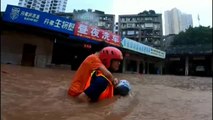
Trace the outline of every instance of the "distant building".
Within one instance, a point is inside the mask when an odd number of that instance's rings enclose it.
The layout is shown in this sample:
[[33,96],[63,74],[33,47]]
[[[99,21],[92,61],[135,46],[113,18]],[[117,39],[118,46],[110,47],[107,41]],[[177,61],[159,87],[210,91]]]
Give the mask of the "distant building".
[[[83,60],[89,55],[95,52],[101,43],[104,42],[110,45],[114,46],[116,44],[109,44],[112,43],[119,43],[115,46],[122,51],[124,58],[119,68],[118,72],[129,73],[156,74],[162,73],[163,69],[163,62],[165,58],[165,52],[161,51],[149,46],[144,45],[129,39],[125,38],[123,43],[119,44],[121,41],[120,36],[112,33],[104,31],[105,35],[95,36],[93,37],[92,32],[83,32],[79,30],[79,26],[75,27],[76,23],[75,21],[67,19],[61,17],[31,9],[25,9],[21,7],[9,5],[6,10],[1,20],[2,21],[1,46],[1,64],[11,64],[28,66],[43,67],[69,67],[73,70],[76,70],[80,65]],[[33,14],[39,15],[39,18],[35,18],[34,20],[41,20],[37,22],[31,21],[30,22],[24,17],[18,17],[14,16],[15,10],[19,10],[21,11],[25,10]],[[59,24],[55,24],[51,25],[46,19],[54,21],[62,21],[69,24],[69,27],[65,23],[63,27],[58,28]],[[92,28],[96,29],[96,27],[85,25],[85,27]],[[111,39],[106,39],[108,34],[109,33]],[[103,38],[104,40],[99,41],[96,39],[100,39]],[[101,28],[96,30],[102,30]],[[85,36],[81,35],[85,33]],[[78,25],[82,23],[77,23]],[[102,37],[105,36],[106,35],[106,38]],[[91,36],[91,38],[87,38]]]
[[181,13],[181,11],[176,8],[173,8],[173,9],[169,11],[165,11],[164,13],[165,21],[165,35],[173,34],[177,34],[182,31],[185,31],[189,26],[193,26],[192,17],[192,15],[190,14]]
[[172,42],[174,41],[175,35],[176,34],[168,34],[170,35],[166,35],[162,37],[162,49],[165,50],[169,47],[170,47]]
[[37,10],[50,13],[56,13],[65,12],[66,7],[67,3],[67,0],[19,0],[18,6],[19,5],[20,7],[24,7]]
[[91,10],[93,9],[88,9],[87,11],[85,10],[74,10],[73,13],[58,13],[57,15],[68,18],[73,19],[73,20],[81,22],[92,26],[96,26],[102,29],[111,31],[112,33],[114,29],[115,15],[110,14],[106,14],[102,11],[97,10],[93,11]]
[[160,14],[156,14],[155,11],[151,10],[147,11],[143,11],[142,13],[129,15],[119,15],[119,33],[122,37],[126,37],[145,44],[151,46],[159,48],[160,46],[162,34],[162,15]]

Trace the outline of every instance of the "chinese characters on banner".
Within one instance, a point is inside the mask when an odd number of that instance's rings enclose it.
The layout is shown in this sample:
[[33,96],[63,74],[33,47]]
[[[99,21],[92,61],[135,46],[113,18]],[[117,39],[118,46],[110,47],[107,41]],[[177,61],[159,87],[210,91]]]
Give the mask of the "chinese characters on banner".
[[81,37],[87,38],[93,40],[100,41],[104,41],[110,44],[115,46],[119,46],[119,48],[121,44],[121,40],[120,36],[116,35],[111,32],[104,30],[99,29],[99,28],[87,25],[83,23],[78,22],[75,24],[74,35]]
[[16,23],[25,24],[38,27],[47,29],[60,32],[62,33],[66,33],[66,34],[78,36],[83,38],[87,38],[90,40],[94,40],[99,42],[103,41],[109,44],[120,47],[121,43],[121,37],[109,31],[103,30],[96,27],[87,25],[83,23],[72,21],[72,20],[57,16],[43,12],[31,9],[21,7],[17,6],[8,5],[4,14],[3,19],[5,21]]
[[3,19],[5,21],[12,22],[16,23],[25,24],[38,27],[47,29],[64,33],[70,34],[72,35],[74,30],[75,22],[71,20],[69,20],[65,18],[57,16],[43,12],[31,9],[21,7],[17,6],[8,5],[4,14]]
[[123,48],[124,48],[135,51],[141,53],[148,55],[157,57],[162,58],[164,59],[166,54],[165,52],[154,48],[143,44],[141,43],[139,43],[133,40],[126,38],[125,37],[122,41],[122,43],[121,43]]
[[54,27],[58,29],[69,31],[70,31],[70,34],[74,29],[75,23],[65,20],[67,21],[65,21],[61,19],[53,19],[45,18],[44,22],[42,23],[49,26]]

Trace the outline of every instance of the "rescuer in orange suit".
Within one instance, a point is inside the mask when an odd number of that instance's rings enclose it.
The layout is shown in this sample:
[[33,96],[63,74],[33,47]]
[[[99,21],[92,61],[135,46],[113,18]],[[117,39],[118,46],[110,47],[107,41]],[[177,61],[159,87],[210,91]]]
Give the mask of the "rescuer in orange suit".
[[122,53],[118,48],[114,47],[105,47],[99,52],[95,52],[97,53],[88,56],[82,63],[76,72],[71,82],[68,92],[69,95],[77,98],[82,101],[92,101],[90,102],[98,101],[113,97],[115,93],[114,91],[117,91],[116,94],[122,93],[123,96],[127,95],[130,89],[130,86],[121,84],[119,87],[114,87],[119,83],[118,79],[113,77],[110,71],[116,71],[119,69],[120,63],[123,59],[123,57]]

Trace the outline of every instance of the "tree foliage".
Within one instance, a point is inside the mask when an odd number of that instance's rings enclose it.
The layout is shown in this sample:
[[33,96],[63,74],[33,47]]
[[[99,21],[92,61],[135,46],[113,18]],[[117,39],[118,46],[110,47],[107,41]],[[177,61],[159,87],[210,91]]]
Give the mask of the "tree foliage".
[[176,46],[177,45],[202,45],[211,44],[212,46],[212,28],[208,27],[201,26],[197,27],[193,27],[195,28],[190,27],[184,32],[180,32],[179,34],[175,36],[174,41],[173,40],[172,45]]
[[180,32],[179,34],[174,37],[174,41],[170,44],[172,45],[166,49],[167,54],[212,54],[212,28],[208,27],[199,26],[194,28],[190,27],[184,32]]

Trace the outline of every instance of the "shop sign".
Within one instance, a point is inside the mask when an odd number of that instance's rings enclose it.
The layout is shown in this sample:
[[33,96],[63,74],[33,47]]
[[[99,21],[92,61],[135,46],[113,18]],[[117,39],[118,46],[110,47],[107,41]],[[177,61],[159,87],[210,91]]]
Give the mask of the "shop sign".
[[164,59],[165,57],[166,52],[165,54],[165,52],[152,47],[146,45],[135,41],[127,38],[123,38],[121,44],[122,47],[127,49],[135,51],[141,53],[148,55],[157,57],[162,58]]
[[103,41],[110,44],[115,46],[119,46],[119,48],[121,44],[121,40],[120,36],[117,35],[112,33],[112,32],[104,30],[98,28],[93,26],[89,26],[89,25],[83,23],[77,22],[75,26],[74,33],[74,35],[85,38],[101,42],[103,42]]
[[4,21],[16,23],[29,25],[38,27],[43,28],[60,32],[69,34],[73,34],[74,29],[75,25],[75,22],[73,21],[72,20],[57,16],[47,13],[36,10],[20,7],[16,6],[8,5],[7,6],[6,10],[3,16],[3,19]]

